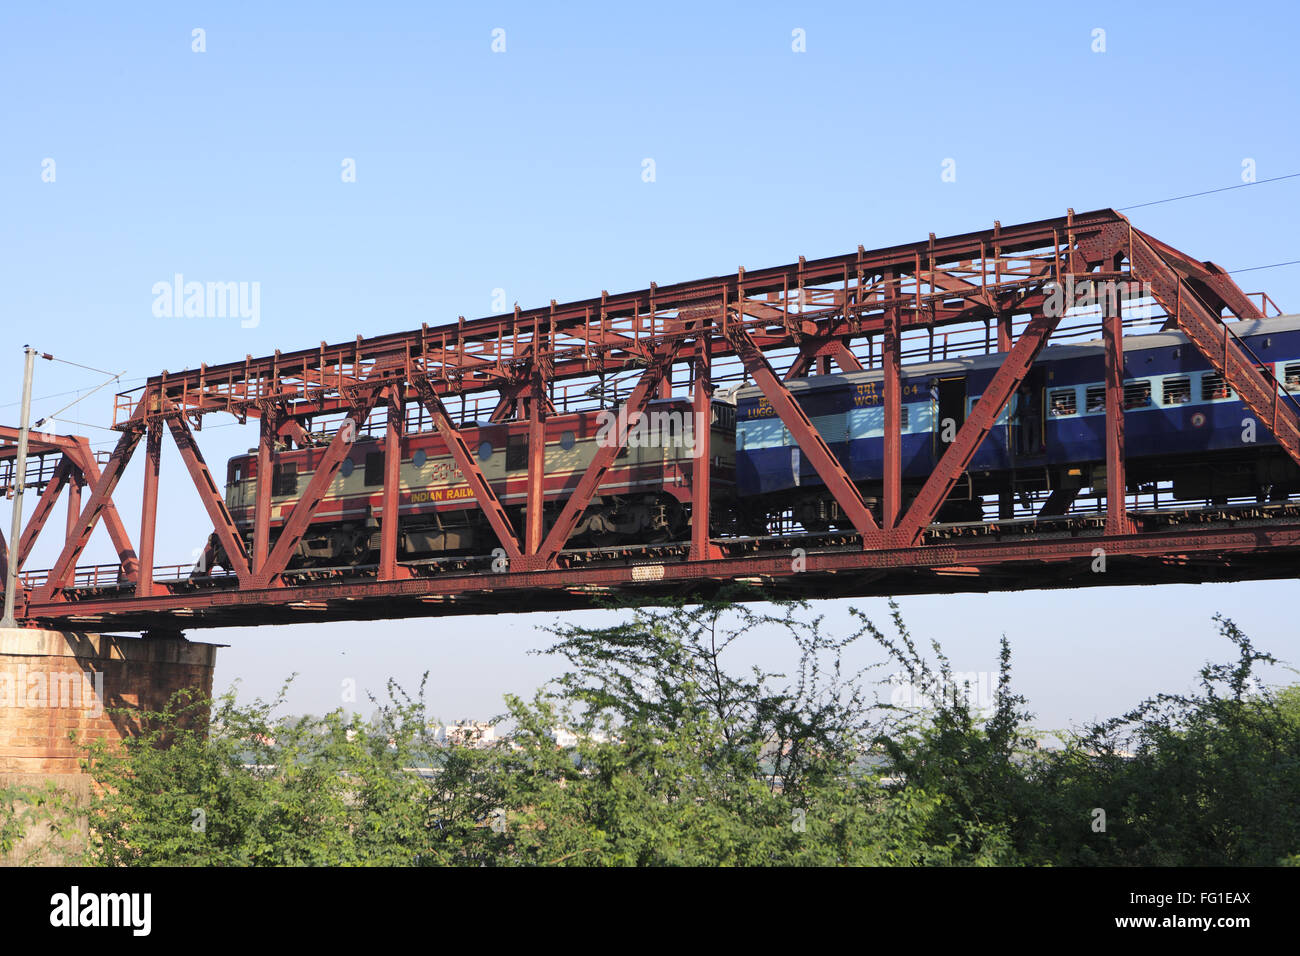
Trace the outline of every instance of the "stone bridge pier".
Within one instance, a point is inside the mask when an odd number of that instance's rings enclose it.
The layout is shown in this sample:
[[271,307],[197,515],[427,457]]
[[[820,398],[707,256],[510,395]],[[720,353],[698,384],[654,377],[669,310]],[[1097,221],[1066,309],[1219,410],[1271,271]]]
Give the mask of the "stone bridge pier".
[[[191,642],[176,634],[166,636],[124,637],[91,633],[20,628],[0,628],[0,792],[10,787],[43,789],[51,785],[81,805],[89,798],[91,783],[78,764],[82,753],[68,736],[74,730],[81,740],[121,741],[140,732],[140,713],[163,710],[175,692],[188,688],[210,698],[217,645]],[[55,862],[48,829],[35,825],[1,864]],[[64,850],[85,842],[84,820],[80,832],[60,841]]]

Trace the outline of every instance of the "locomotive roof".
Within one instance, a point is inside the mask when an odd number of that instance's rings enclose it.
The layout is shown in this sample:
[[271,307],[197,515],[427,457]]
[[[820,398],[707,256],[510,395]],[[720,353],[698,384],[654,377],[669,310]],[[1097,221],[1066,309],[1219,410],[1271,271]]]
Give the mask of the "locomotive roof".
[[[1003,361],[1005,353],[994,353],[932,362],[909,363],[902,366],[903,377],[966,372],[983,368],[997,368]],[[848,373],[836,373],[791,380],[784,383],[792,392],[882,380],[883,370],[873,369]],[[1300,330],[1300,313],[1262,319],[1246,320],[1230,323],[1236,336],[1250,336],[1265,332],[1284,332]],[[1180,332],[1162,332],[1124,336],[1123,348],[1126,352],[1185,345],[1190,340]],[[1105,352],[1103,340],[1098,338],[1079,343],[1050,346],[1043,350],[1054,360],[1093,357]],[[761,391],[755,384],[736,390],[736,398],[751,397]]]

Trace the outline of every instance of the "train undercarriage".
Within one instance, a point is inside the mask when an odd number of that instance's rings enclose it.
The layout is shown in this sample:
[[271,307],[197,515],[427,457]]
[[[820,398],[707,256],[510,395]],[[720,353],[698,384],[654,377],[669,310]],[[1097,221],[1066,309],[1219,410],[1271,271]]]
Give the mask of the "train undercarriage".
[[[1271,449],[1198,456],[1131,458],[1127,464],[1127,487],[1130,494],[1152,493],[1154,502],[1220,505],[1234,498],[1279,503],[1300,494],[1300,469],[1279,450]],[[1101,462],[964,474],[937,515],[937,523],[979,522],[992,515],[1005,518],[1039,509],[1041,517],[1063,512],[1076,497],[1105,494],[1105,464]],[[793,532],[853,531],[853,525],[823,485],[819,484],[738,498],[715,491],[711,536],[769,537]],[[577,523],[567,545],[569,549],[659,544],[688,538],[691,525],[690,505],[667,493],[598,496]],[[500,544],[481,509],[435,510],[403,518],[398,539],[398,559],[410,560],[490,553]],[[313,526],[303,537],[288,567],[301,568],[371,565],[378,560],[382,518],[369,518]],[[878,522],[882,520],[883,490],[880,482],[857,483],[862,499]],[[214,534],[200,563],[207,568],[229,566]],[[904,481],[900,506],[905,513],[922,483]],[[525,508],[506,508],[515,529],[525,527]],[[546,505],[546,527],[558,516],[563,500]],[[245,529],[245,545],[252,550],[251,529]],[[1058,500],[1060,511],[1052,511],[1052,500]]]

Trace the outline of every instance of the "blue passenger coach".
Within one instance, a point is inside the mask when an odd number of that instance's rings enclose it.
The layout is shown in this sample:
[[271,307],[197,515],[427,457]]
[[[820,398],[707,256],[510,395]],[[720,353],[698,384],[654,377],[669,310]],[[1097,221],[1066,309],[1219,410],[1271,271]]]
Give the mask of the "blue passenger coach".
[[[1163,332],[1125,337],[1124,399],[1126,456],[1131,480],[1175,480],[1175,497],[1207,497],[1300,490],[1300,474],[1278,449],[1263,423],[1257,423],[1254,444],[1247,441],[1250,412],[1182,333]],[[1086,486],[1096,481],[1105,458],[1104,346],[1100,340],[1045,348],[973,458],[966,476],[967,500],[978,506],[980,492]],[[902,473],[905,486],[923,482],[1005,358],[1002,353],[903,366],[901,376]],[[788,388],[867,498],[883,477],[883,372],[875,370],[813,377],[787,382]],[[775,508],[820,494],[822,519],[827,518],[825,487],[761,391],[753,386],[737,390],[737,490],[739,497],[775,495]],[[1233,323],[1233,331],[1292,394],[1300,398],[1300,315]],[[1243,469],[1242,460],[1254,460],[1256,467]]]

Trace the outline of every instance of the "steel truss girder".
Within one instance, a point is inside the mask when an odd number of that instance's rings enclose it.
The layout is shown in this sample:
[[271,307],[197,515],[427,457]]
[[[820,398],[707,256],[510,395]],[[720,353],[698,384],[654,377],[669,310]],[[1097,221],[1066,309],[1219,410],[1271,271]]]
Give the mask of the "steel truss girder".
[[[708,418],[712,360],[729,355],[741,359],[872,554],[933,548],[921,543],[948,495],[1056,326],[1044,312],[1046,281],[1070,275],[1147,281],[1176,322],[1296,460],[1300,449],[1300,421],[1258,372],[1219,315],[1225,308],[1242,318],[1260,313],[1226,273],[1211,263],[1199,263],[1135,230],[1117,212],[1104,211],[867,252],[670,286],[468,322],[330,346],[150,379],[141,401],[131,401],[119,448],[102,477],[89,457],[84,469],[92,500],[69,523],[64,554],[30,605],[56,604],[96,519],[103,515],[130,581],[134,557],[111,502],[112,490],[145,429],[167,421],[238,577],[240,593],[256,604],[259,594],[299,591],[281,575],[338,469],[348,419],[359,429],[379,400],[389,404],[383,516],[395,515],[405,403],[418,394],[473,490],[511,564],[506,575],[491,578],[491,588],[557,569],[563,548],[648,401],[664,393],[680,353],[690,344],[693,405]],[[901,333],[982,319],[995,323],[1007,358],[904,515],[899,461]],[[198,454],[188,422],[216,410],[263,419],[258,473],[270,478],[278,438],[312,444],[301,422],[312,415],[343,412],[346,416],[272,550],[269,541],[269,481],[260,481],[251,558],[245,551],[215,482]],[[856,487],[772,368],[765,350],[797,349],[787,379],[836,364],[845,372],[862,367],[850,344],[868,335],[881,336],[886,433],[882,525],[877,525]],[[548,530],[542,518],[545,416],[555,413],[549,391],[556,380],[645,366],[608,447],[602,447]],[[527,420],[530,438],[528,499],[521,539],[443,406],[445,396],[487,391],[499,395],[493,421]],[[1124,515],[1122,376],[1119,309],[1106,322],[1108,344],[1108,541],[1132,531]],[[750,559],[722,559],[708,534],[709,488],[693,488],[690,567],[721,559],[738,576]],[[381,525],[381,583],[395,584],[409,572],[396,563],[396,522]],[[147,568],[130,601],[182,600],[181,595],[147,594],[155,586]],[[1045,516],[1067,508],[1074,494],[1059,491],[1042,507]],[[152,565],[152,516],[141,522],[141,549]],[[1017,341],[1011,338],[1012,313],[1034,316]],[[58,492],[38,503],[44,522]],[[696,477],[709,475],[708,460],[696,463]],[[157,494],[146,486],[146,509]]]

